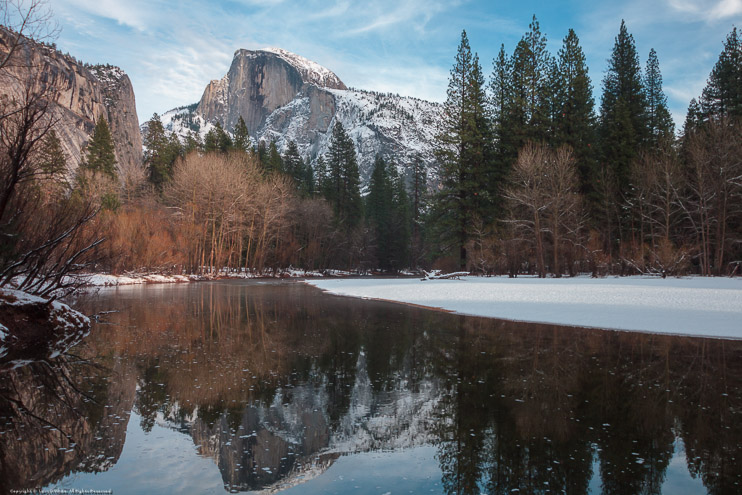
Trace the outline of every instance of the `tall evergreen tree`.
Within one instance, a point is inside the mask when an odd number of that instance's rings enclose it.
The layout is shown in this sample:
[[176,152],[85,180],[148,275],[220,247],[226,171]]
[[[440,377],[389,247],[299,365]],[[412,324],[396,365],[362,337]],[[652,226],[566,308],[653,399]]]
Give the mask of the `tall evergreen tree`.
[[245,122],[242,116],[240,116],[236,125],[235,125],[233,137],[233,144],[234,148],[241,151],[247,152],[251,149],[248,130]]
[[324,157],[321,155],[317,157],[314,176],[315,182],[315,191],[326,198],[329,198],[331,194],[328,168]]
[[282,159],[284,172],[293,178],[298,186],[303,179],[303,173],[304,163],[299,153],[298,148],[295,142],[290,140]]
[[474,200],[475,215],[486,222],[493,220],[500,205],[500,188],[503,178],[496,159],[493,139],[491,119],[485,85],[484,78],[477,53],[473,56],[469,85],[469,93],[467,114],[466,131],[468,143],[467,152],[464,158],[471,170],[471,177]]
[[529,123],[530,132],[529,139],[535,142],[548,140],[550,125],[550,105],[551,95],[550,74],[554,61],[547,48],[547,37],[541,32],[539,22],[534,14],[528,31],[523,38],[528,48],[525,70],[527,78],[526,95],[527,112],[530,118]]
[[391,237],[392,225],[393,191],[386,162],[378,155],[375,160],[369,183],[369,192],[366,198],[366,219],[375,232],[376,244],[376,257],[380,268],[386,270],[391,268],[392,249],[390,245],[393,241]]
[[278,173],[282,173],[284,170],[283,162],[277,148],[275,141],[271,141],[269,145],[265,161],[263,163],[264,168],[266,172],[270,173],[274,172]]
[[355,146],[340,122],[336,122],[333,128],[327,159],[327,175],[325,179],[325,196],[332,205],[339,222],[350,230],[356,226],[361,218],[362,212],[359,171],[355,153]]
[[711,73],[706,87],[703,91],[700,104],[703,116],[706,120],[712,117],[721,117],[739,119],[742,115],[742,38],[735,27],[725,40],[723,50]]
[[411,231],[411,267],[417,268],[422,259],[423,249],[422,217],[427,208],[427,170],[419,156],[413,161],[411,184],[411,209],[410,213]]
[[196,133],[190,130],[186,136],[184,145],[183,154],[186,155],[194,151],[203,151],[204,146],[200,134]]
[[83,163],[80,165],[85,168],[93,171],[102,173],[112,178],[116,178],[116,159],[113,140],[107,123],[103,116],[100,116],[95,126],[93,134],[86,147],[86,151]]
[[155,113],[151,119],[147,122],[147,129],[144,136],[143,143],[145,148],[144,159],[144,163],[148,170],[150,182],[160,191],[163,185],[169,180],[172,174],[172,169],[175,161],[181,152],[180,145],[178,138],[174,134],[169,136],[164,128],[159,116]]
[[505,177],[517,155],[517,139],[514,130],[516,126],[513,125],[515,118],[513,105],[512,64],[510,58],[506,55],[504,45],[501,45],[498,55],[493,61],[493,72],[490,79],[490,110],[494,151],[495,168],[500,171],[500,176]]
[[652,48],[649,54],[644,75],[644,85],[647,104],[649,136],[649,143],[650,148],[656,148],[662,145],[666,145],[670,143],[674,136],[674,125],[671,116],[667,107],[667,99],[662,88],[662,78],[656,51]]
[[390,248],[391,256],[389,262],[390,266],[393,270],[397,270],[410,266],[410,250],[411,216],[410,199],[406,189],[404,177],[399,174],[396,166],[392,163],[389,167],[389,180],[392,193],[392,208],[391,239]]
[[284,173],[292,177],[298,191],[304,195],[310,195],[313,190],[313,185],[314,179],[311,167],[307,164],[305,164],[299,153],[298,147],[292,139],[288,145],[286,150],[282,158],[283,168]]
[[66,172],[67,160],[60,141],[54,129],[51,129],[44,139],[40,148],[40,167],[43,173],[51,177],[62,178]]
[[527,142],[544,142],[548,140],[551,126],[550,117],[550,107],[552,100],[552,90],[550,75],[554,62],[547,49],[547,37],[541,33],[539,23],[534,15],[528,31],[518,43],[510,60],[509,70],[510,74],[511,104],[509,125],[514,126],[512,130],[515,138],[512,155],[513,159],[521,147]]
[[602,166],[610,168],[617,181],[619,199],[629,194],[630,184],[630,165],[647,142],[649,133],[647,122],[647,105],[641,75],[641,70],[633,36],[629,34],[624,21],[622,21],[604,79],[599,131],[601,143],[601,154]]
[[595,135],[595,124],[594,101],[592,94],[592,86],[588,73],[585,56],[579,43],[579,39],[574,31],[570,29],[558,54],[557,71],[558,84],[556,93],[557,109],[555,113],[553,147],[567,145],[572,148],[580,176],[581,191],[585,194],[591,194],[593,178]]
[[696,98],[691,98],[683,128],[683,137],[687,136],[691,132],[698,127],[702,125],[703,121],[703,115],[700,104]]
[[467,261],[466,245],[470,238],[475,221],[490,213],[490,209],[483,206],[492,200],[487,189],[489,185],[478,181],[486,181],[492,170],[492,155],[489,123],[485,110],[484,84],[477,57],[472,55],[465,30],[463,31],[449,82],[447,97],[443,110],[441,131],[437,137],[438,147],[436,152],[439,163],[442,190],[436,195],[437,228],[443,249],[447,251],[452,247],[458,248],[459,265],[465,270]]
[[234,145],[232,139],[219,122],[215,122],[212,128],[207,133],[204,139],[204,152],[218,152],[225,153],[233,149]]

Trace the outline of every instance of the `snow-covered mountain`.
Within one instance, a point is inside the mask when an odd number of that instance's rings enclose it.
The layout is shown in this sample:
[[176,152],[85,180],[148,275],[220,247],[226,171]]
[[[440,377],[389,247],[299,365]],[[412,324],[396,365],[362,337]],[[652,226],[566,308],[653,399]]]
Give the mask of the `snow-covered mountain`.
[[403,175],[419,159],[430,169],[434,163],[434,139],[441,110],[440,104],[409,97],[348,88],[333,72],[303,57],[278,48],[253,51],[241,49],[236,51],[230,70],[222,79],[210,81],[199,103],[170,110],[161,116],[166,128],[182,137],[193,131],[204,136],[216,121],[228,131],[232,131],[240,116],[244,118],[253,143],[274,141],[282,153],[290,141],[295,141],[305,161],[315,164],[318,157],[327,153],[334,123],[340,121],[354,142],[363,184],[368,182],[376,155],[396,164]]

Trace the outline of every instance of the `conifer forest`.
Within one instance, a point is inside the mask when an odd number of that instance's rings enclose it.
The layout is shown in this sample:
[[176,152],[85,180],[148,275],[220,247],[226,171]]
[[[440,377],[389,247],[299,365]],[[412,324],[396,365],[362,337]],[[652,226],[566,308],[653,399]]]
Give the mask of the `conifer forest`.
[[[481,61],[463,31],[453,55],[446,99],[436,133],[436,166],[377,158],[367,184],[361,184],[355,146],[339,121],[331,129],[329,152],[311,161],[303,159],[293,141],[280,153],[275,142],[252,141],[242,116],[231,133],[217,122],[204,137],[193,131],[184,139],[167,131],[157,113],[143,126],[144,166],[119,167],[106,120],[99,118],[74,177],[63,174],[65,158],[40,96],[29,93],[26,103],[3,117],[1,216],[4,235],[0,252],[0,284],[26,274],[28,280],[58,280],[71,271],[210,273],[227,270],[267,273],[293,267],[308,270],[339,269],[364,273],[436,268],[486,274],[573,276],[579,273],[594,274],[727,275],[742,271],[742,39],[736,28],[728,34],[701,94],[690,102],[683,128],[675,128],[663,90],[660,59],[654,49],[642,57],[626,24],[621,22],[602,81],[591,78],[577,33],[568,30],[557,53],[550,53],[536,16],[511,53],[503,44],[493,61]],[[37,218],[59,218],[41,231]],[[46,261],[56,255],[60,261],[51,267]]]

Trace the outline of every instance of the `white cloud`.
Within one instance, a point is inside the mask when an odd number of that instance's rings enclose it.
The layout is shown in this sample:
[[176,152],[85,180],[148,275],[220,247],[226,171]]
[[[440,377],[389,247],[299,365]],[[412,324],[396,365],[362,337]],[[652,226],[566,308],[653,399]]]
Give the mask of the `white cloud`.
[[147,20],[150,16],[153,10],[150,3],[142,0],[127,0],[125,3],[117,0],[64,0],[59,2],[61,4],[66,4],[79,15],[84,14],[88,14],[116,21],[120,25],[127,26],[141,31],[147,29]]
[[723,20],[742,14],[742,0],[668,0],[669,6],[676,11],[683,14],[687,14],[696,18],[700,18],[708,22]]

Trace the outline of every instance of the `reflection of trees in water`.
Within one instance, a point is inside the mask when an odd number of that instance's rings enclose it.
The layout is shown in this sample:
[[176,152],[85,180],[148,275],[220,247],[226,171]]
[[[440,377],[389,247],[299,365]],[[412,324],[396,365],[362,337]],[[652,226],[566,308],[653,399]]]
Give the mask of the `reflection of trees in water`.
[[742,387],[739,380],[742,375],[742,361],[737,342],[721,341],[696,341],[689,345],[685,359],[689,365],[684,368],[676,368],[676,373],[684,377],[677,385],[677,400],[686,407],[678,408],[679,434],[683,440],[690,470],[693,475],[700,476],[711,493],[740,493],[742,483],[742,459],[741,453],[742,431]]
[[[268,286],[225,284],[202,284],[147,293],[114,301],[127,310],[108,315],[108,325],[96,327],[88,340],[90,354],[103,356],[128,370],[109,383],[114,388],[126,376],[145,430],[161,421],[192,436],[202,455],[213,457],[228,488],[242,489],[275,487],[326,469],[341,453],[408,446],[414,441],[436,443],[444,486],[448,493],[542,493],[549,492],[585,493],[592,477],[599,475],[604,493],[659,493],[678,437],[685,443],[690,472],[701,477],[711,493],[735,493],[742,468],[736,458],[742,439],[742,424],[737,419],[742,391],[742,343],[515,323],[463,317],[388,304],[329,297],[299,285]],[[106,429],[102,434],[112,446],[123,443],[123,430]],[[102,299],[91,312],[110,309],[111,299]],[[118,396],[108,391],[109,403]]]
[[742,426],[733,420],[740,399],[742,344],[731,342],[616,332],[604,332],[539,325],[525,331],[516,324],[504,323],[483,323],[468,319],[459,334],[459,360],[447,363],[450,394],[446,395],[441,409],[448,422],[439,423],[439,457],[447,493],[508,493],[515,489],[528,493],[562,492],[585,493],[592,474],[593,451],[598,459],[603,493],[660,493],[673,452],[677,427],[686,447],[691,474],[700,474],[710,493],[737,493],[742,467],[735,457],[742,443]]
[[132,382],[107,381],[113,370],[61,357],[48,362],[38,361],[10,370],[0,371],[0,481],[0,494],[14,490],[39,488],[60,479],[72,471],[101,473],[114,465],[122,450],[129,411],[133,400]]

